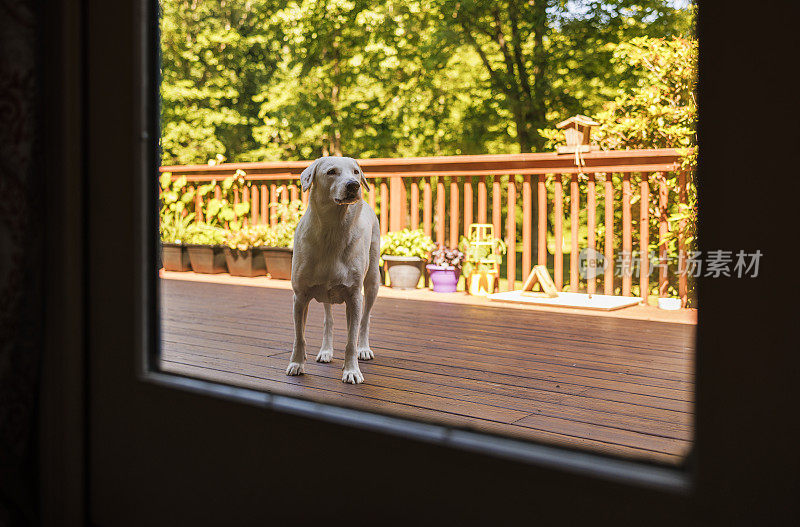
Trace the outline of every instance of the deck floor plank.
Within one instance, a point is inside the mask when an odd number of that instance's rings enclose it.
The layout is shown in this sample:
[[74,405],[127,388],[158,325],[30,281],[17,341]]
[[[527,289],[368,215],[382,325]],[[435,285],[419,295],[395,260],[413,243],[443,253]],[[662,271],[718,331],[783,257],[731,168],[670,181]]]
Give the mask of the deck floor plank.
[[321,342],[322,309],[318,304],[309,310],[307,333],[308,363],[305,376],[287,377],[284,372],[292,345],[291,290],[266,288],[162,279],[162,370],[326,402],[516,437],[666,463],[677,463],[690,448],[693,431],[693,358],[694,326],[688,324],[594,317],[590,315],[539,312],[379,297],[372,314],[371,341],[377,359],[360,362],[367,382],[359,386],[344,385],[340,380],[345,334],[343,306],[334,306],[335,330],[335,355],[332,364],[316,364],[313,359]]

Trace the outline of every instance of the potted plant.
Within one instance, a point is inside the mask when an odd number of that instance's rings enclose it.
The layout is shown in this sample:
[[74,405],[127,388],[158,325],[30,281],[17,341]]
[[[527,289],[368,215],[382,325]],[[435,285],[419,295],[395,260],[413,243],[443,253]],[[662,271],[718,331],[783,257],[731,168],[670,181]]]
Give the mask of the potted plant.
[[160,223],[159,227],[161,243],[161,259],[164,269],[168,271],[190,271],[191,267],[188,253],[184,244],[187,234],[187,230],[194,219],[194,213],[188,213],[186,207],[194,197],[194,190],[183,191],[186,183],[186,178],[178,178],[174,183],[171,179],[171,173],[167,172],[160,177],[161,194]]
[[227,271],[224,250],[224,244],[226,240],[226,231],[218,227],[201,222],[191,224],[187,230],[187,241],[186,245],[191,263],[192,268],[195,272],[212,274],[221,273]]
[[228,231],[224,251],[228,272],[232,275],[250,277],[266,275],[267,272],[262,247],[269,234],[269,227],[265,225],[253,225],[234,230]]
[[272,278],[279,279],[291,279],[291,274],[294,234],[298,223],[304,212],[304,207],[301,201],[295,200],[289,202],[273,203],[276,208],[276,214],[280,220],[278,224],[269,228],[266,234],[262,250],[266,265],[267,271]]
[[382,260],[387,264],[391,287],[401,289],[416,289],[422,272],[422,267],[433,247],[433,243],[430,237],[424,234],[422,230],[413,230],[406,229],[398,232],[390,232],[381,238],[381,252]]
[[502,239],[493,237],[492,225],[471,224],[469,237],[462,236],[458,247],[465,253],[465,262],[463,266],[463,271],[465,278],[465,288],[468,293],[474,295],[487,295],[493,292],[499,279],[499,266],[502,261],[502,257],[506,252],[506,244]]
[[457,249],[449,249],[440,244],[435,250],[431,252],[431,263],[426,265],[433,288],[433,292],[447,293],[456,291],[459,278],[464,260],[464,254]]

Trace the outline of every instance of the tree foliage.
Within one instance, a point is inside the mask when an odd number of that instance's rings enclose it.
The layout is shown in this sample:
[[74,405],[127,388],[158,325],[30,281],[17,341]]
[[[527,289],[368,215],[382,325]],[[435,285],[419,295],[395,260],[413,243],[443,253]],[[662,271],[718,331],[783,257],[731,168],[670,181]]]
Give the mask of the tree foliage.
[[198,163],[222,152],[231,161],[306,159],[327,153],[363,157],[497,153],[543,150],[547,139],[538,131],[573,113],[595,114],[622,89],[635,85],[638,78],[612,59],[620,47],[638,37],[687,35],[689,12],[673,8],[667,0],[570,1],[564,0],[392,0],[380,3],[352,0],[278,2],[273,0],[162,0],[162,159],[164,163]]

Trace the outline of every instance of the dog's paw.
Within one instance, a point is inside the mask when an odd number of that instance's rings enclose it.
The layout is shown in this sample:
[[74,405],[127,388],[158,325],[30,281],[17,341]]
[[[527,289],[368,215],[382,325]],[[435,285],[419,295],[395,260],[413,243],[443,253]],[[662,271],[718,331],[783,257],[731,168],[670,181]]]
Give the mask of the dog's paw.
[[322,363],[330,363],[333,357],[333,350],[320,350],[316,357],[316,361]]
[[304,364],[295,362],[290,362],[285,373],[290,376],[294,376],[304,374]]
[[374,354],[370,348],[364,348],[358,350],[358,358],[361,360],[370,360],[374,358]]
[[350,384],[358,384],[363,383],[364,379],[363,375],[360,370],[358,368],[350,370],[346,369],[343,371],[342,382]]

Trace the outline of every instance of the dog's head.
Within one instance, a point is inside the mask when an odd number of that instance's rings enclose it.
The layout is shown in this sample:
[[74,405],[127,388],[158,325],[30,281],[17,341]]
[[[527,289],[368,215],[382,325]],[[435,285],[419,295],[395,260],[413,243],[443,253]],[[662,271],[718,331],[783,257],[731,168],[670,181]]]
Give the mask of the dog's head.
[[308,190],[312,185],[317,188],[324,198],[328,198],[338,205],[350,205],[361,200],[361,184],[369,191],[369,185],[359,165],[354,159],[347,157],[331,157],[318,158],[301,173],[301,183],[303,191]]

